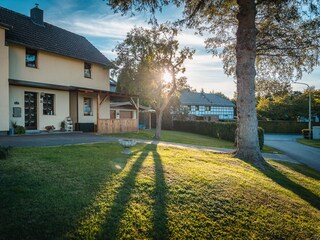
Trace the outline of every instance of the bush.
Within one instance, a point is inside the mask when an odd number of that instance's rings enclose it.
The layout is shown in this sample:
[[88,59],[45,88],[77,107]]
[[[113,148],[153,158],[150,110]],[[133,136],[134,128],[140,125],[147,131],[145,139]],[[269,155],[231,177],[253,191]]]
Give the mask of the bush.
[[262,150],[264,145],[264,129],[260,127],[258,127],[258,135],[260,150]]
[[7,159],[7,158],[9,154],[9,150],[10,152],[11,147],[5,147],[0,145],[0,159]]
[[305,139],[310,139],[308,138],[312,139],[312,129],[309,136],[309,129],[302,129],[301,131]]
[[25,134],[25,127],[17,125],[14,129],[15,130],[15,134]]

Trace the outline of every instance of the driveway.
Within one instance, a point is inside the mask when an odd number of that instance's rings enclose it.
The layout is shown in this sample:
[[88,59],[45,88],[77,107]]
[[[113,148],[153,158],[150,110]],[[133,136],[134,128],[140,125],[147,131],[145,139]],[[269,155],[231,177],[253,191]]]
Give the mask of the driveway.
[[320,148],[311,147],[298,143],[295,139],[303,137],[300,135],[293,135],[273,134],[265,134],[265,145],[267,145],[278,149],[285,153],[286,155],[295,160],[319,171],[320,171]]
[[117,141],[117,138],[109,137],[111,136],[106,136],[98,135],[90,133],[78,133],[72,132],[74,133],[64,133],[44,134],[30,135],[0,136],[0,145],[4,146],[21,147],[44,146],[57,146],[62,145],[79,144],[85,143],[108,142],[113,142]]

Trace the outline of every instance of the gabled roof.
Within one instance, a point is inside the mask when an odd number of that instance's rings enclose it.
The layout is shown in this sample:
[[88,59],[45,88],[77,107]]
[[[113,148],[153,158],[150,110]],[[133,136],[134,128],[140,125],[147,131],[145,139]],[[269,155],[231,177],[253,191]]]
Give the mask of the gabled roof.
[[116,88],[117,82],[116,81],[110,78],[110,86],[115,86]]
[[18,13],[5,8],[0,7],[0,24],[3,26],[10,26],[6,33],[6,39],[7,43],[13,43],[36,49],[45,51],[81,60],[91,63],[95,63],[103,65],[109,68],[114,68],[115,66],[97,49],[84,37],[47,23],[44,22],[43,26],[38,25],[33,22],[30,17]]
[[209,106],[216,106],[233,107],[235,106],[232,102],[226,99],[214,94],[191,92],[183,91],[180,97],[181,106],[182,105],[190,105]]

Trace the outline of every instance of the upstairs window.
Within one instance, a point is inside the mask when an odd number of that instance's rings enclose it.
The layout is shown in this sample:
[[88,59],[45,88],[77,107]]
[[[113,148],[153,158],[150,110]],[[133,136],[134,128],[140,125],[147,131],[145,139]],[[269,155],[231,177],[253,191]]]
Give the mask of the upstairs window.
[[28,67],[37,68],[37,50],[26,48],[26,66]]
[[91,78],[91,64],[90,63],[86,63],[85,61],[84,66],[84,77],[87,78]]
[[54,115],[54,94],[46,94],[42,95],[43,97],[43,115]]

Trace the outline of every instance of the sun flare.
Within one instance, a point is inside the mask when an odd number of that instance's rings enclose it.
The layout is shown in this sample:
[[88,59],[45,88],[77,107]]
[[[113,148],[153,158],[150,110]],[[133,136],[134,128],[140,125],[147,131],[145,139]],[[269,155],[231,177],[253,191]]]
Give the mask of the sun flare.
[[171,82],[172,78],[172,76],[169,72],[165,71],[163,75],[163,80],[168,83]]

